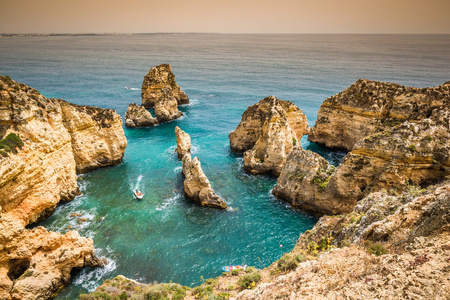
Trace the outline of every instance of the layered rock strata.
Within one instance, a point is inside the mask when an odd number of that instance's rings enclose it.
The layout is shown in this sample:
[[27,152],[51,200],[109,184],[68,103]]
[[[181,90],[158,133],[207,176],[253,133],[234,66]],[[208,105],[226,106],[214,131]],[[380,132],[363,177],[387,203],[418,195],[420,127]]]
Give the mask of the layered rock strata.
[[71,277],[71,269],[88,266],[92,267],[102,265],[101,261],[95,256],[91,239],[83,238],[75,231],[70,231],[63,235],[48,231],[42,227],[38,227],[31,229],[24,229],[21,224],[7,216],[0,214],[0,299],[48,299],[54,297],[62,286],[66,285]]
[[157,118],[153,117],[151,113],[142,106],[138,106],[137,104],[133,103],[131,103],[128,108],[126,113],[125,114],[125,125],[132,128],[135,127],[150,127],[154,126],[158,124],[158,122]]
[[141,94],[142,98],[142,103],[144,107],[149,108],[155,106],[156,102],[163,96],[165,92],[163,91],[166,87],[170,88],[172,96],[175,98],[178,104],[189,104],[189,99],[185,93],[181,89],[178,85],[175,80],[175,76],[172,72],[171,66],[168,64],[163,64],[158,66],[152,67],[145,77],[142,86],[142,90]]
[[306,117],[300,109],[291,102],[280,100],[272,96],[263,99],[256,104],[251,106],[243,113],[241,122],[234,131],[230,133],[229,137],[231,151],[239,153],[244,152],[244,168],[246,172],[253,174],[272,173],[276,176],[279,175],[286,159],[293,147],[300,143],[301,138],[308,133],[308,126]]
[[375,81],[364,79],[360,79],[343,91],[326,99],[320,107],[315,125],[311,129],[308,140],[333,148],[338,148],[351,151],[356,143],[367,136],[382,131],[406,121],[416,121],[430,117],[433,110],[437,110],[450,105],[450,81],[440,86],[429,88],[423,88],[405,87],[398,84]]
[[301,149],[295,149],[289,156],[273,192],[275,196],[286,200],[295,206],[321,214],[336,214],[350,212],[358,201],[368,194],[382,189],[390,190],[394,193],[402,190],[407,184],[417,184],[425,186],[438,182],[450,174],[450,136],[448,112],[439,111],[435,117],[418,122],[406,122],[379,133],[370,136],[357,143],[352,151],[346,155],[341,163],[334,171],[320,155]]
[[191,145],[190,136],[177,126],[175,130],[177,138],[177,150],[178,156],[182,161],[182,171],[185,178],[184,183],[184,191],[185,197],[198,203],[203,206],[222,209],[226,209],[227,207],[226,202],[216,194],[212,188],[208,179],[202,170],[200,161],[196,156],[193,160],[191,157],[190,150]]
[[0,275],[3,279],[0,293],[4,299],[40,299],[49,297],[68,281],[71,268],[97,264],[91,240],[81,238],[75,233],[59,234],[46,232],[44,228],[28,230],[25,226],[43,219],[52,213],[60,201],[70,201],[79,193],[76,174],[101,167],[115,165],[122,160],[126,144],[120,116],[111,110],[75,105],[62,100],[46,98],[36,90],[7,77],[0,76],[0,208],[2,227],[2,239],[0,251]]

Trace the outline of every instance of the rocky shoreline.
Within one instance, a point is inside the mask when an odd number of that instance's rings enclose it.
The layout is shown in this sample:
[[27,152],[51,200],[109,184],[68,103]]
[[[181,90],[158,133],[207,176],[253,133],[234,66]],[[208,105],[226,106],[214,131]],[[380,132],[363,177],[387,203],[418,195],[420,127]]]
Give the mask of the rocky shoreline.
[[[270,173],[279,178],[272,194],[294,206],[322,216],[313,229],[301,235],[295,248],[263,271],[249,268],[244,272],[227,273],[192,289],[180,286],[130,284],[141,291],[137,293],[124,288],[110,294],[105,291],[126,279],[119,277],[103,284],[93,293],[81,296],[81,300],[122,295],[139,299],[146,297],[162,297],[192,299],[210,298],[219,299],[284,299],[387,298],[406,299],[432,297],[443,299],[450,297],[450,217],[450,143],[450,82],[434,88],[419,89],[406,87],[396,84],[372,81],[364,79],[356,82],[346,90],[325,100],[319,111],[316,123],[310,130],[299,109],[273,97],[267,97],[244,112],[241,123],[230,135],[230,147],[233,152],[244,153],[244,168],[249,174]],[[304,149],[297,143],[305,133],[308,139],[330,148],[349,151],[339,166],[334,167],[318,154]]]
[[[251,174],[270,174],[278,178],[272,194],[295,207],[322,216],[314,228],[300,236],[294,249],[264,270],[250,268],[207,280],[200,286],[191,289],[175,284],[142,284],[120,276],[101,285],[94,293],[82,295],[80,299],[161,299],[165,298],[178,299],[276,299],[395,298],[406,299],[432,297],[443,299],[450,297],[450,116],[450,82],[433,88],[417,89],[394,84],[361,79],[342,92],[326,99],[320,108],[315,125],[310,129],[302,111],[292,103],[270,96],[249,107],[243,114],[240,124],[229,136],[231,150],[244,155],[244,170]],[[5,77],[0,77],[0,160],[0,297],[7,299],[28,299],[51,298],[69,280],[71,268],[101,265],[93,250],[92,240],[82,238],[75,231],[60,235],[38,227],[30,230],[24,227],[50,215],[60,201],[71,201],[79,192],[75,175],[121,162],[126,145],[121,118],[112,110],[76,105],[57,99],[47,99],[35,90]],[[126,124],[130,127],[153,126],[179,117],[178,105],[188,103],[189,99],[176,83],[170,65],[161,65],[151,69],[145,78],[142,88],[142,107],[131,103],[126,115]],[[224,209],[227,205],[213,190],[197,158],[191,159],[189,134],[176,127],[177,154],[182,163],[185,197],[205,206]],[[348,152],[338,167],[331,165],[320,155],[302,148],[300,140],[305,134],[310,141],[334,149],[343,149]],[[155,119],[147,109],[154,107]]]
[[59,202],[70,201],[80,193],[77,183],[77,174],[104,167],[121,163],[127,143],[122,126],[121,117],[112,110],[72,104],[60,99],[47,99],[36,90],[13,80],[6,76],[0,76],[0,247],[0,299],[45,299],[53,297],[70,279],[71,269],[86,266],[100,266],[104,263],[95,256],[92,239],[82,238],[76,231],[70,231],[63,235],[48,231],[42,227],[27,230],[25,226],[38,222],[52,214]]

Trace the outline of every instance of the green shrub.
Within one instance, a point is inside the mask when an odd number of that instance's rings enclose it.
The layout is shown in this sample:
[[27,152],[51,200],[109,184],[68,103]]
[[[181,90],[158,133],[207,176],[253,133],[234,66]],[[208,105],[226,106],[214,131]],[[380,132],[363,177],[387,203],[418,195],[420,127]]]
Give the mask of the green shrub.
[[0,151],[1,155],[5,157],[9,155],[7,154],[11,152],[17,155],[17,149],[15,148],[20,148],[24,145],[20,137],[13,133],[9,133],[4,139],[0,140]]
[[365,244],[366,248],[369,253],[374,254],[378,256],[383,255],[388,253],[387,249],[384,248],[382,244],[378,243],[372,244],[371,242],[367,241]]
[[120,294],[119,299],[127,299],[128,297],[126,292],[124,291]]
[[297,142],[297,139],[296,141],[295,137],[292,138],[293,146],[296,146]]
[[233,269],[231,272],[232,275],[235,276],[239,275],[239,273],[244,269],[240,268],[237,268],[239,269]]
[[292,258],[290,254],[286,253],[279,259],[277,266],[279,270],[280,270],[283,272],[296,269],[298,265],[298,263],[295,258]]
[[261,274],[257,272],[255,272],[253,273],[247,274],[240,277],[237,283],[241,288],[241,289],[245,289],[253,287],[261,280]]

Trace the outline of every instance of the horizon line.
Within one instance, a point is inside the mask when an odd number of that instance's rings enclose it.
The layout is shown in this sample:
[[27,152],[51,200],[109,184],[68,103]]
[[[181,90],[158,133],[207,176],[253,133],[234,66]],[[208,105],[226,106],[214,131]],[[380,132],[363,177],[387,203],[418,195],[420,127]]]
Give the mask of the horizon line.
[[326,33],[303,32],[293,33],[284,33],[280,32],[276,33],[253,33],[249,32],[245,33],[235,33],[213,32],[131,32],[127,33],[123,32],[82,32],[72,33],[66,32],[68,33],[0,33],[0,36],[25,36],[29,35],[34,36],[63,36],[90,35],[154,35],[161,35],[168,34],[166,35],[197,34],[203,34],[232,35],[450,35],[450,33],[384,33],[383,32],[377,33],[362,33],[364,32],[356,33],[332,33],[334,32]]

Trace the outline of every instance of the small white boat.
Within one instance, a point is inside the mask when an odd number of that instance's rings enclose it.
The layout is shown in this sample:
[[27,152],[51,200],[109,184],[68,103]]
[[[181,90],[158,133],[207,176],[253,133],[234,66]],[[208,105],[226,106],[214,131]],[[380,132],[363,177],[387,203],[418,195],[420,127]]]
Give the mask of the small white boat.
[[131,87],[125,87],[125,89],[130,90],[131,90]]
[[137,199],[143,199],[144,194],[138,190],[136,190],[135,189],[134,194]]

